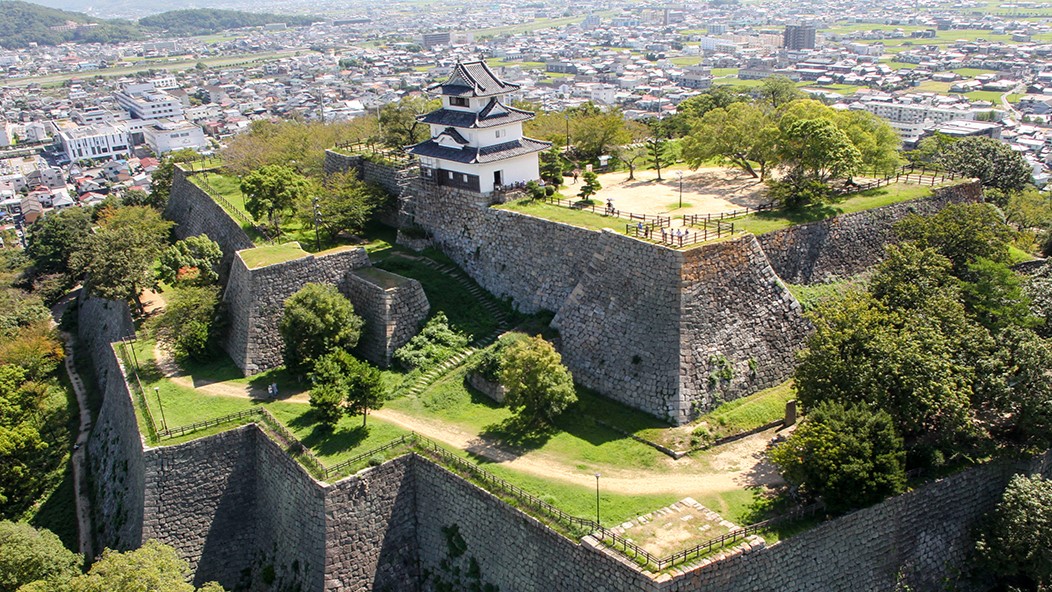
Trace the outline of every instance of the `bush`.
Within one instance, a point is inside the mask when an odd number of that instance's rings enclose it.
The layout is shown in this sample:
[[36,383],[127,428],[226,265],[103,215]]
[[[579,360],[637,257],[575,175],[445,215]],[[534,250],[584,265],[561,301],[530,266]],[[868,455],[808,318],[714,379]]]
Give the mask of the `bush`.
[[467,346],[468,342],[467,336],[451,328],[447,317],[443,312],[439,312],[430,319],[421,331],[402,347],[395,351],[393,358],[397,363],[410,370],[417,369],[426,370],[448,359]]
[[570,372],[561,362],[561,357],[551,344],[538,335],[515,341],[504,352],[500,366],[500,382],[507,390],[505,404],[529,427],[538,427],[549,424],[568,407],[578,400]]
[[219,288],[215,286],[188,286],[169,291],[167,304],[162,314],[157,317],[153,324],[152,329],[158,341],[178,358],[187,358],[197,361],[206,361],[216,350],[215,346],[220,332]]
[[1003,578],[1003,583],[1011,585],[1010,589],[1043,590],[1052,582],[1052,482],[1037,475],[1031,477],[1014,475],[996,508],[989,514],[977,540],[976,547],[978,555],[989,571]]
[[788,483],[823,501],[831,512],[838,512],[870,505],[905,489],[905,454],[901,437],[896,433],[891,416],[883,411],[872,411],[861,405],[846,406],[837,402],[824,402],[815,407],[786,441],[770,451],[770,458]]
[[285,301],[285,309],[278,328],[284,343],[284,361],[289,370],[302,375],[311,371],[315,360],[335,350],[352,348],[357,345],[364,321],[354,313],[353,305],[334,286],[309,283]]
[[546,188],[542,186],[535,181],[529,181],[526,185],[526,192],[531,199],[538,200],[544,198],[546,194]]
[[503,358],[509,346],[526,338],[525,334],[517,333],[510,333],[500,337],[497,342],[486,348],[476,359],[471,370],[486,380],[492,382],[498,382]]
[[547,185],[544,189],[545,195],[548,197],[553,197],[556,192],[556,187],[552,185]]

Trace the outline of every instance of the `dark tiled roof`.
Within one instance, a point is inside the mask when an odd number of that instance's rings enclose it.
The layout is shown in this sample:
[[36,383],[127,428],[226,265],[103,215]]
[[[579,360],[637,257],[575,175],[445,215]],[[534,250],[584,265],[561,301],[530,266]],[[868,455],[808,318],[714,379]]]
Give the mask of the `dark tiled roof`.
[[474,148],[466,147],[462,149],[442,146],[431,140],[425,141],[410,148],[409,152],[414,155],[428,157],[469,164],[479,164],[499,161],[518,156],[545,150],[551,146],[551,142],[544,142],[524,137],[518,140],[481,148]]
[[519,85],[504,82],[495,75],[485,62],[481,61],[457,63],[447,81],[431,87],[427,90],[439,89],[442,95],[484,97],[502,94],[518,89]]
[[[533,113],[504,105],[493,98],[485,108],[478,113],[474,113],[447,109],[440,109],[419,117],[418,120],[424,123],[451,126],[461,128],[489,128],[528,120],[534,117]],[[504,110],[494,113],[498,105]]]
[[470,142],[460,134],[454,127],[448,127],[444,130],[435,139],[443,135],[450,137],[452,140],[461,145],[466,145]]

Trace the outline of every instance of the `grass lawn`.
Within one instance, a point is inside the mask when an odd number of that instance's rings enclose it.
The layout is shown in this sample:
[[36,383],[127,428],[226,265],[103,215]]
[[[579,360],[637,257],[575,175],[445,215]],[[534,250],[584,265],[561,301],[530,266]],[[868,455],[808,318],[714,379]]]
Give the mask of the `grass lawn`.
[[[521,452],[537,451],[590,474],[596,471],[614,468],[633,468],[660,471],[666,469],[661,463],[669,457],[651,447],[626,437],[610,428],[597,424],[594,417],[606,417],[601,413],[606,409],[598,397],[585,395],[583,402],[568,409],[555,422],[556,429],[542,434],[523,436],[509,429],[505,423],[512,415],[509,410],[466,386],[465,381],[467,369],[461,366],[416,397],[403,397],[388,401],[386,407],[417,416],[440,420],[469,432],[498,439]],[[477,457],[478,462],[488,462],[481,457]]]
[[241,251],[240,255],[249,269],[253,269],[297,259],[309,254],[301,248],[299,242],[290,242],[285,244],[267,245]]
[[841,201],[830,204],[824,204],[796,210],[778,210],[755,213],[733,220],[736,229],[759,235],[778,230],[794,225],[818,221],[841,214],[857,212],[920,198],[930,195],[931,186],[900,183],[856,193]]
[[586,210],[580,210],[533,200],[524,199],[497,206],[503,209],[514,211],[553,221],[598,231],[607,228],[611,228],[623,234],[627,222],[621,219],[606,216]]
[[724,77],[733,77],[737,76],[739,69],[737,68],[713,68],[711,71],[713,77],[717,78]]
[[479,300],[454,278],[425,265],[421,262],[392,253],[373,262],[377,267],[395,274],[416,279],[421,283],[430,304],[432,316],[439,311],[444,312],[449,319],[451,327],[475,338],[486,336],[498,328],[498,322]]
[[715,427],[729,435],[743,432],[785,417],[785,404],[796,396],[795,387],[790,379],[781,384],[764,390],[753,395],[724,403],[711,412],[702,416],[694,425],[703,422]]
[[984,74],[995,72],[995,70],[984,69],[974,68],[958,68],[951,71],[962,76],[970,78]]
[[971,100],[977,100],[988,101],[994,104],[995,107],[1001,107],[1001,97],[1003,93],[995,91],[974,91],[963,94]]

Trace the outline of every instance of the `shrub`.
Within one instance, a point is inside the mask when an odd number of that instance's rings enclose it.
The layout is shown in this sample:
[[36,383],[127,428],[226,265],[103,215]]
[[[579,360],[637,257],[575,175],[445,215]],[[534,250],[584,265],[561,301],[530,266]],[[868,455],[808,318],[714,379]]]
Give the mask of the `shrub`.
[[285,301],[285,309],[279,325],[279,331],[283,340],[286,366],[293,372],[304,374],[312,370],[314,361],[333,350],[353,348],[358,342],[364,321],[354,313],[353,305],[334,286],[309,283]]
[[478,356],[471,369],[474,372],[486,380],[492,382],[498,382],[503,358],[509,346],[518,341],[525,339],[526,335],[519,333],[510,333],[500,337],[497,342],[488,347]]
[[837,402],[824,402],[813,409],[789,438],[769,452],[770,458],[787,482],[824,501],[829,511],[838,512],[877,503],[887,496],[903,491],[905,484],[905,454],[901,437],[896,433],[891,416],[883,411],[872,411],[861,405],[846,406]]
[[220,325],[219,296],[219,288],[214,286],[188,286],[172,290],[168,294],[168,301],[164,311],[154,322],[152,328],[158,341],[177,357],[200,361],[206,361],[214,353]]
[[1005,579],[1004,583],[1016,586],[1008,589],[1043,590],[1052,580],[1052,482],[1037,475],[1030,477],[1016,474],[1011,480],[996,508],[989,514],[977,540],[976,551],[989,571]]
[[397,363],[410,370],[415,369],[426,370],[448,359],[467,346],[468,342],[467,336],[451,328],[447,316],[442,312],[438,312],[427,323],[421,331],[402,347],[395,351],[393,358]]

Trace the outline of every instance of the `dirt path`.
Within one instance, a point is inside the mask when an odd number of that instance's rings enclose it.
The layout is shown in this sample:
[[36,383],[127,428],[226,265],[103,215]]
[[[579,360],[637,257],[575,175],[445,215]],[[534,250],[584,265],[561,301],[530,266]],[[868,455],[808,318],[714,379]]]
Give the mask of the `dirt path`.
[[[88,494],[88,488],[86,462],[86,445],[93,425],[83,382],[75,367],[75,354],[73,337],[64,330],[61,334],[64,342],[65,357],[64,364],[78,403],[79,413],[79,421],[78,432],[71,458],[74,488],[75,508],[78,526],[78,552],[90,560],[95,558],[92,537],[91,504]],[[57,324],[66,309],[75,296],[69,294],[52,308],[53,323]]]
[[[661,469],[651,470],[601,467],[602,482],[604,490],[631,495],[658,494],[697,495],[730,491],[747,487],[780,483],[779,475],[765,462],[763,452],[777,431],[773,429],[743,439],[708,453],[703,461],[689,456],[679,460],[663,459]],[[375,417],[439,442],[469,452],[486,460],[534,476],[579,485],[594,485],[594,469],[583,469],[541,452],[520,453],[446,422],[423,418],[390,409],[382,408],[370,413]],[[163,350],[155,349],[155,355],[162,372],[175,383],[210,395],[266,400],[266,396],[249,386],[235,383],[197,383],[189,376],[185,375]],[[277,400],[307,404],[310,396],[304,391]]]

